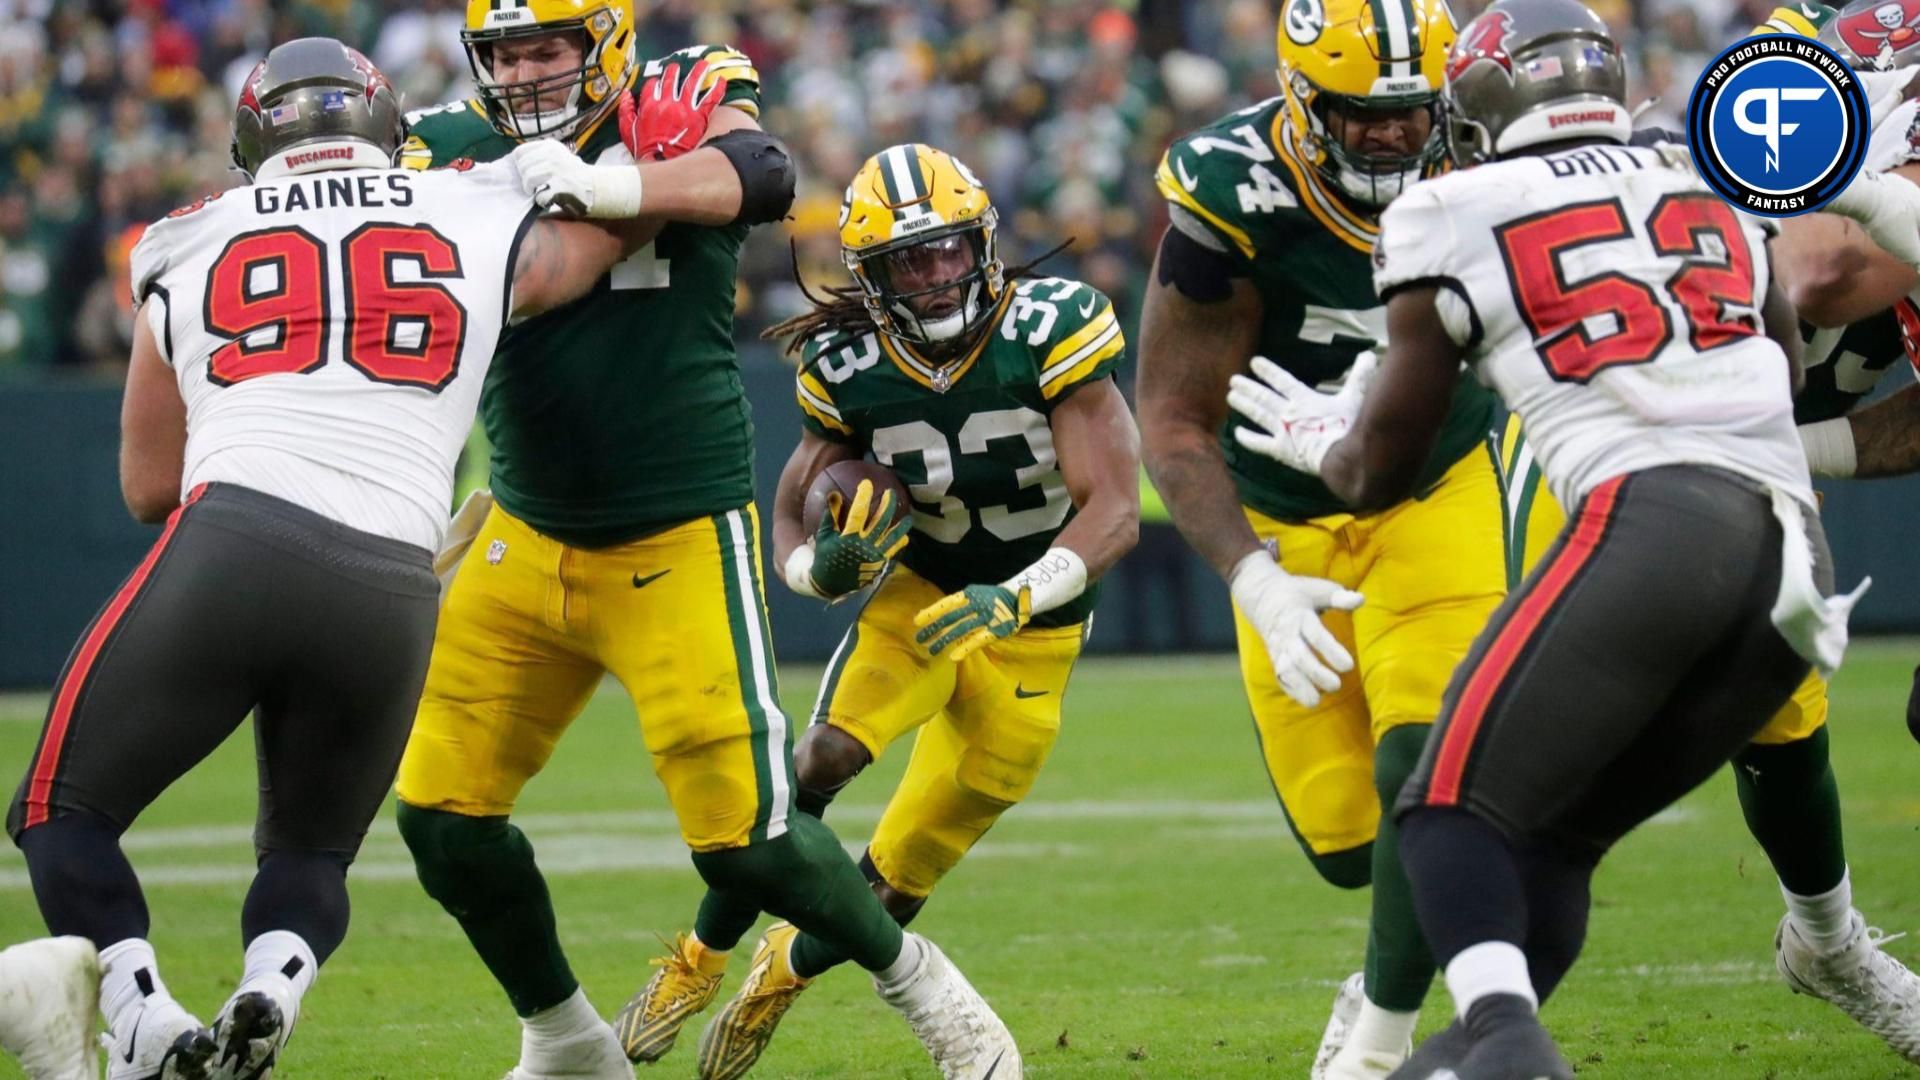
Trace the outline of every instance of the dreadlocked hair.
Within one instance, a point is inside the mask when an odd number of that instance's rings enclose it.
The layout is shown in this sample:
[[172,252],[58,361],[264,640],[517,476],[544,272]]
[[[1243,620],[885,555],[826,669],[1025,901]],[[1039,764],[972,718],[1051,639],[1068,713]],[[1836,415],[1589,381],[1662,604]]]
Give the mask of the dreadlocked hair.
[[[828,348],[859,337],[876,329],[865,305],[865,295],[857,283],[839,286],[823,286],[818,294],[810,289],[802,277],[798,260],[796,242],[789,240],[794,282],[812,309],[767,328],[760,336],[766,340],[788,339],[783,355],[797,355],[808,340],[827,332],[834,336]],[[1070,237],[1032,260],[1003,269],[1003,280],[1008,284],[1035,276],[1040,265],[1071,246],[1076,238]]]

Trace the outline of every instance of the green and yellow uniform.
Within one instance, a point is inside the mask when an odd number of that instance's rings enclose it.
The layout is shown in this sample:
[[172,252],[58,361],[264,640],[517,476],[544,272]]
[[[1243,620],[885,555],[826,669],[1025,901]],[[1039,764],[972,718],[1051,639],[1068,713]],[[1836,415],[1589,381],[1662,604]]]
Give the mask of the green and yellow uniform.
[[[1243,450],[1231,436],[1241,419],[1230,415],[1218,436],[1242,503],[1258,537],[1277,547],[1280,564],[1291,574],[1326,578],[1364,593],[1366,604],[1350,614],[1329,610],[1323,621],[1357,659],[1357,670],[1315,708],[1302,708],[1281,691],[1259,635],[1243,616],[1237,620],[1242,672],[1269,776],[1297,835],[1312,854],[1322,856],[1364,847],[1378,832],[1381,800],[1374,782],[1374,745],[1394,727],[1433,722],[1450,675],[1505,593],[1500,496],[1488,435],[1494,417],[1495,397],[1463,373],[1448,420],[1414,499],[1365,518],[1348,513],[1319,480]],[[1357,206],[1302,157],[1284,97],[1231,114],[1174,142],[1155,176],[1180,229],[1198,231],[1239,264],[1263,302],[1256,350],[1311,385],[1341,380],[1360,351],[1384,347],[1385,311],[1373,289],[1371,251],[1378,234],[1377,216]]]
[[[492,448],[491,485],[496,502],[450,585],[414,733],[400,771],[398,794],[410,806],[474,816],[505,816],[606,672],[618,677],[634,700],[646,743],[692,849],[717,851],[782,834],[791,804],[789,738],[779,704],[762,591],[757,518],[752,506],[751,421],[739,376],[733,329],[736,266],[747,226],[704,227],[673,223],[571,305],[517,323],[505,330],[482,394],[481,417]],[[501,158],[518,144],[491,125],[476,99],[417,113],[401,161],[414,169]],[[759,77],[744,54],[719,46],[697,46],[647,63],[640,77],[706,59],[709,79],[728,78],[725,104],[759,115]],[[611,122],[604,119],[577,143],[588,160],[631,161]]]
[[907,485],[914,522],[910,541],[865,604],[826,671],[812,720],[846,730],[875,756],[907,732],[919,729],[907,771],[878,825],[869,850],[876,869],[898,891],[923,898],[1007,808],[1025,797],[1059,734],[1061,700],[1098,596],[1097,584],[1064,606],[1039,614],[1021,632],[988,645],[957,663],[929,655],[915,643],[914,615],[954,590],[1010,579],[1043,555],[1075,512],[1056,458],[1049,415],[1076,390],[1110,378],[1126,347],[1110,301],[1098,291],[1077,281],[1045,277],[1008,286],[977,342],[944,372],[909,346],[873,331],[853,339],[826,334],[807,342],[795,389],[807,431],[871,455]]
[[[1808,424],[1845,416],[1878,384],[1879,378],[1907,356],[1899,318],[1891,310],[1843,327],[1823,329],[1804,322],[1799,325],[1805,345],[1806,386],[1795,402],[1795,423]],[[1501,475],[1509,516],[1509,573],[1514,584],[1526,576],[1566,524],[1564,511],[1551,495],[1516,416],[1508,416],[1501,440]],[[1778,745],[1806,739],[1825,725],[1829,711],[1826,680],[1811,672],[1789,701],[1753,740],[1761,746]]]

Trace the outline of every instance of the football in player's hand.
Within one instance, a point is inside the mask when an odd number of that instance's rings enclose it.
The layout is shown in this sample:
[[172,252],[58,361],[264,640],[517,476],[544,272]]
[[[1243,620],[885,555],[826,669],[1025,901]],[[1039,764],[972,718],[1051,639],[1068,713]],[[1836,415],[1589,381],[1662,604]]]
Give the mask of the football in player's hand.
[[876,509],[885,491],[893,491],[893,503],[899,514],[911,514],[907,491],[893,472],[877,464],[863,460],[849,460],[834,463],[821,472],[809,489],[803,503],[803,527],[809,536],[816,532],[833,494],[838,494],[834,519],[836,526],[844,525],[847,510],[852,504],[861,480],[871,481],[873,485],[870,507]]

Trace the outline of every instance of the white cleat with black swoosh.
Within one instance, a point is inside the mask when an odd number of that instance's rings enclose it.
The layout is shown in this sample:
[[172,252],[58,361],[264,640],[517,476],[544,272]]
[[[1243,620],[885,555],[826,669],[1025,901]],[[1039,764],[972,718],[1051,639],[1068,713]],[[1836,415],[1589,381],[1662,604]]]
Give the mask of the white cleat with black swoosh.
[[920,945],[922,956],[920,967],[891,987],[874,980],[879,996],[903,1015],[914,1034],[931,1055],[945,1080],[1023,1080],[1023,1060],[1010,1032],[979,993],[935,944],[917,935],[906,935]]

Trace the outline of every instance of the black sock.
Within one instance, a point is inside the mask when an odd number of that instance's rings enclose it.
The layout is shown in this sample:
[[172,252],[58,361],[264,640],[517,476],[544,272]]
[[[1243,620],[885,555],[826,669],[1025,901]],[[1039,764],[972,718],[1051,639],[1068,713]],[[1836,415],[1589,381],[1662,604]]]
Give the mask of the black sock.
[[17,841],[26,859],[37,903],[51,936],[83,936],[102,947],[131,938],[147,938],[150,927],[149,912],[137,877],[119,845],[120,828],[103,817],[84,811],[71,811],[22,832]]
[[279,850],[265,853],[243,905],[241,922],[243,946],[268,931],[281,930],[298,934],[313,952],[316,962],[324,964],[345,938],[351,913],[346,878],[349,860],[342,855],[312,851]]
[[1597,855],[1555,847],[1530,849],[1523,865],[1530,928],[1524,949],[1537,999],[1543,1006],[1580,954],[1588,926],[1591,880],[1597,861]]
[[1508,841],[1495,826],[1467,810],[1420,806],[1399,819],[1401,858],[1410,881],[1420,925],[1438,967],[1444,970],[1456,955],[1472,946],[1494,940],[1520,946],[1527,940],[1529,917],[1521,865]]

